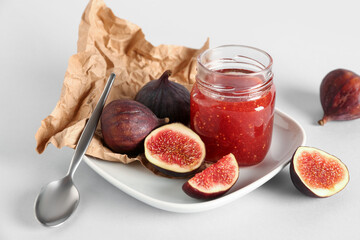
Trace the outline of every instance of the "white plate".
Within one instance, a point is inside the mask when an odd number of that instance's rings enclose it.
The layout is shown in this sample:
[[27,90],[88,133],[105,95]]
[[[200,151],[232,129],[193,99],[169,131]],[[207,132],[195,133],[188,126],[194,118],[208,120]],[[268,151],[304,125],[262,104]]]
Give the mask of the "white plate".
[[249,167],[241,167],[237,183],[232,187],[228,193],[221,197],[213,200],[207,201],[199,200],[191,198],[182,191],[182,186],[186,179],[170,179],[158,176],[143,167],[138,161],[127,165],[120,163],[116,163],[99,160],[89,156],[84,157],[85,162],[96,172],[112,184],[131,196],[152,206],[161,209],[174,212],[198,212],[213,209],[222,206],[243,196],[259,187],[272,178],[278,173],[290,162],[292,155],[297,147],[304,144],[306,138],[304,130],[297,122],[287,115],[276,109],[272,144],[270,150],[263,162],[257,165]]

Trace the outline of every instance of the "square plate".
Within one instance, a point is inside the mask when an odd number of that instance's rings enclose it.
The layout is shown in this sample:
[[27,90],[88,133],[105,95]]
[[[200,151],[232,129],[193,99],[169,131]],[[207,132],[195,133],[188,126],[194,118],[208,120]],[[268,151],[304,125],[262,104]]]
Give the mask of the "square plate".
[[274,121],[272,144],[266,158],[260,163],[254,166],[248,167],[240,167],[239,174],[239,178],[235,185],[222,197],[209,201],[193,199],[186,195],[182,190],[182,185],[188,179],[170,179],[158,176],[146,169],[138,162],[126,164],[104,161],[88,156],[84,157],[85,162],[97,173],[109,182],[131,196],[145,203],[157,208],[174,212],[198,212],[213,209],[222,206],[239,198],[254,190],[262,185],[272,178],[284,168],[290,161],[297,147],[305,144],[306,136],[302,127],[293,119],[286,114],[276,109]]

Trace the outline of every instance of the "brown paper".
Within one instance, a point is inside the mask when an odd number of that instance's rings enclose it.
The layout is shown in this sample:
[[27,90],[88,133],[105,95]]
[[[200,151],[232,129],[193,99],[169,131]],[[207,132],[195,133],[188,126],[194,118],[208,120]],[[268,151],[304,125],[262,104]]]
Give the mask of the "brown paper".
[[[172,70],[171,80],[181,83],[189,89],[195,81],[196,68],[196,56],[208,47],[208,40],[200,50],[180,46],[166,45],[154,46],[146,41],[142,30],[136,25],[123,19],[117,18],[102,0],[91,0],[84,11],[79,28],[78,53],[70,57],[64,80],[60,98],[53,112],[41,122],[41,126],[35,136],[37,143],[36,150],[41,154],[50,142],[59,149],[65,146],[75,148],[77,142],[88,118],[94,109],[106,83],[107,79],[112,71],[117,75],[106,103],[116,99],[133,99],[138,91],[145,83],[157,78],[167,69]],[[125,155],[114,153],[103,144],[99,125],[86,154],[105,160],[127,163],[137,160],[143,160],[141,155],[131,159]]]

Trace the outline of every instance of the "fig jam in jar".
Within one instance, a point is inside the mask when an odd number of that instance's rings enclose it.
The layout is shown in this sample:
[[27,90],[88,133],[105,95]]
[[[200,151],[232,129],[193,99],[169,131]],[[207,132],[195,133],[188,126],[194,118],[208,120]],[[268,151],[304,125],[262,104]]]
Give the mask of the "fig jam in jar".
[[275,87],[273,83],[272,60],[271,56],[262,50],[251,47],[238,45],[228,45],[206,50],[198,57],[196,81],[191,92],[191,127],[201,138],[204,142],[206,147],[206,161],[216,161],[225,155],[233,152],[240,166],[250,166],[261,162],[265,157],[271,145],[274,115],[275,97]]

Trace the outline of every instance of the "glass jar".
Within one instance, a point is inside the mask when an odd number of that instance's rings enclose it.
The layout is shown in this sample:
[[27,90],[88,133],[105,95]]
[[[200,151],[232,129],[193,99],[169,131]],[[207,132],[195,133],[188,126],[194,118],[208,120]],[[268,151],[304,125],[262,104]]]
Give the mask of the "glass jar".
[[226,45],[204,51],[197,59],[197,71],[196,80],[191,92],[191,127],[201,138],[204,142],[206,147],[206,160],[215,161],[232,152],[238,161],[239,166],[248,166],[257,164],[264,159],[270,147],[272,137],[275,101],[275,85],[273,84],[272,59],[268,53],[256,48],[239,45]]

